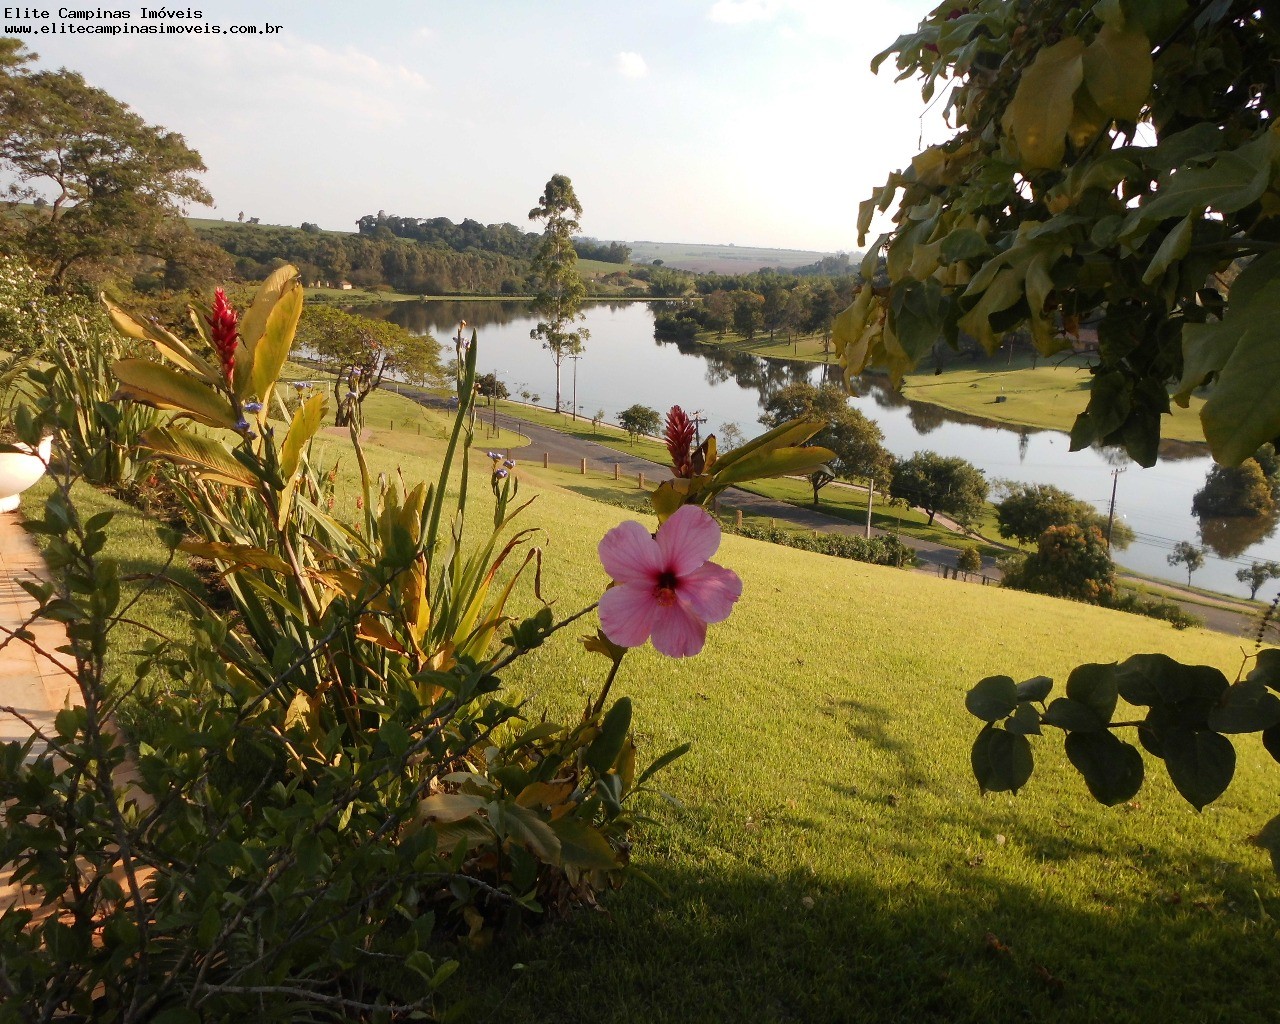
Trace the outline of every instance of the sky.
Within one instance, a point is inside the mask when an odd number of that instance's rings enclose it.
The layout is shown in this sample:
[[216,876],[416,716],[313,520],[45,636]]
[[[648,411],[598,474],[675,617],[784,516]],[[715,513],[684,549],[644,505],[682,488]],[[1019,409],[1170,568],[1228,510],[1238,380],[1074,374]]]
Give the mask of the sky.
[[[272,35],[39,35],[24,37],[44,67],[68,67],[134,108],[146,120],[181,133],[202,156],[216,209],[188,212],[234,220],[240,212],[264,222],[352,230],[358,217],[373,212],[530,225],[526,216],[553,173],[569,175],[583,208],[582,232],[601,239],[699,242],[834,251],[855,249],[857,204],[924,145],[946,137],[938,103],[922,120],[925,105],[914,82],[895,83],[891,62],[873,77],[869,60],[926,15],[937,0],[656,0],[624,4],[598,0],[379,0],[375,3],[284,0],[179,4],[170,8],[203,13],[203,24],[281,26]],[[130,10],[130,24],[143,24],[140,4],[99,2],[96,9]],[[39,3],[18,11],[49,10],[56,23],[60,6]]]

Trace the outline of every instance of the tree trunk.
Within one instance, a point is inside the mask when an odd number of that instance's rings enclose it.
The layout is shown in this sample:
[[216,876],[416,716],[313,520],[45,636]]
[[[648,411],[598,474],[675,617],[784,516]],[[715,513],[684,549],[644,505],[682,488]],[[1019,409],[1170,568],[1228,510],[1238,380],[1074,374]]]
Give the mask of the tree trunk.
[[936,510],[930,510],[926,509],[928,516],[928,520],[927,525],[931,527],[934,522],[934,518],[936,514]]

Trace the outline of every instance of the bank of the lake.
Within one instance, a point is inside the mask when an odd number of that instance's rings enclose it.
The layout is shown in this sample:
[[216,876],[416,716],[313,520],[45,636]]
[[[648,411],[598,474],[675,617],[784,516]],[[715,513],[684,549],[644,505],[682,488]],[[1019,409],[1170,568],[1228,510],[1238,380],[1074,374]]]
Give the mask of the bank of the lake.
[[[1114,453],[1090,449],[1072,453],[1064,434],[1026,426],[1014,428],[912,399],[910,384],[905,395],[892,390],[883,379],[855,379],[850,403],[879,424],[887,447],[900,458],[924,449],[965,458],[983,470],[990,481],[1005,479],[1057,485],[1106,512],[1115,486],[1117,512],[1138,535],[1137,542],[1117,556],[1123,568],[1175,583],[1185,582],[1185,573],[1168,565],[1165,559],[1179,540],[1209,545],[1212,553],[1194,579],[1195,585],[1231,594],[1248,594],[1234,574],[1254,560],[1280,560],[1280,542],[1274,536],[1276,521],[1197,520],[1191,513],[1191,498],[1201,486],[1211,463],[1202,445],[1166,443],[1159,463],[1149,470],[1125,463],[1113,465]],[[610,420],[633,402],[664,410],[675,403],[698,415],[703,430],[719,431],[730,422],[749,435],[757,432],[763,404],[777,389],[795,381],[839,380],[838,368],[796,360],[766,359],[752,353],[687,342],[654,341],[654,314],[646,303],[603,301],[587,306],[585,325],[591,333],[581,360],[565,360],[561,369],[562,402],[590,420],[600,410]],[[481,372],[496,372],[514,396],[545,406],[555,404],[555,369],[552,359],[528,334],[535,322],[524,302],[443,300],[434,302],[400,302],[359,308],[363,314],[393,319],[413,332],[448,339],[461,318],[479,330]],[[1258,595],[1269,599],[1277,587],[1271,583]]]

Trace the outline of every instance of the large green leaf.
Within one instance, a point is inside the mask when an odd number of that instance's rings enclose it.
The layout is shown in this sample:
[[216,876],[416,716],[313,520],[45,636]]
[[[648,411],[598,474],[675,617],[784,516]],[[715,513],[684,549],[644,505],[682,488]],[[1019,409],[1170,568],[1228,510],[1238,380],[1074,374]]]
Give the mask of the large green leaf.
[[1237,465],[1250,456],[1264,443],[1280,436],[1280,316],[1273,315],[1269,318],[1260,318],[1241,333],[1201,412],[1201,421],[1206,439],[1216,461],[1225,465]]
[[[298,273],[294,267],[287,265],[276,269],[260,286],[250,307],[242,317],[239,326],[240,339],[243,350],[241,358],[237,360],[234,375],[234,385],[237,396],[245,398],[251,388],[255,349],[265,330],[271,312],[289,285],[297,283]],[[262,401],[266,401],[265,395],[261,395]]]
[[966,709],[977,718],[989,723],[999,721],[1012,713],[1018,705],[1018,693],[1016,684],[1010,676],[998,675],[984,678],[968,691],[965,700]]
[[1143,758],[1136,748],[1120,740],[1108,730],[1093,732],[1072,732],[1066,737],[1065,750],[1068,758],[1085,779],[1087,786],[1096,800],[1109,807],[1130,800],[1141,787],[1144,775]]
[[295,474],[299,466],[302,451],[308,441],[316,434],[323,422],[327,409],[327,396],[323,393],[317,393],[305,402],[295,413],[281,449],[280,462],[281,473],[287,480]]
[[303,303],[303,290],[295,275],[282,285],[280,295],[270,310],[261,336],[252,349],[252,373],[248,391],[256,395],[264,404],[270,396],[292,346]]
[[1196,214],[1189,214],[1173,228],[1164,239],[1145,271],[1142,280],[1144,284],[1152,284],[1167,270],[1170,265],[1186,256],[1190,248]]
[[971,766],[982,792],[1017,792],[1029,779],[1033,770],[1034,762],[1029,742],[1025,736],[1013,734],[988,723],[975,740],[971,753]]
[[1153,66],[1150,40],[1141,30],[1120,30],[1106,24],[1083,53],[1083,80],[1089,94],[1101,112],[1109,117],[1126,120],[1136,120],[1150,92]]
[[1024,164],[1030,168],[1048,168],[1059,164],[1064,154],[1066,132],[1074,111],[1074,95],[1084,77],[1083,53],[1085,45],[1079,37],[1070,35],[1060,41],[1040,51],[1032,64],[1022,76],[1006,114],[1007,128],[1014,137]]
[[113,364],[112,370],[120,385],[112,400],[129,399],[160,409],[176,411],[211,426],[233,428],[237,422],[234,410],[228,400],[221,394],[190,376],[165,365],[142,359],[124,359]]
[[806,473],[835,459],[835,452],[817,445],[757,452],[736,461],[727,469],[717,472],[714,476],[715,486],[720,487],[743,481],[795,474]]
[[826,426],[825,421],[806,418],[798,418],[781,424],[747,443],[729,451],[718,460],[716,467],[718,472],[759,451],[799,445],[808,440]]
[[558,864],[561,859],[561,844],[556,832],[535,810],[523,807],[511,800],[500,805],[500,816],[508,837],[531,850],[545,864]]
[[1161,749],[1171,781],[1180,794],[1199,810],[1214,800],[1226,790],[1234,774],[1236,759],[1234,747],[1226,738],[1212,731],[1174,728],[1164,731],[1161,737]]
[[616,760],[629,731],[632,715],[632,705],[629,697],[622,697],[610,707],[601,724],[599,733],[587,750],[584,759],[585,763],[599,774],[603,774],[611,768]]
[[560,842],[561,860],[563,864],[586,870],[600,869],[605,870],[620,867],[617,855],[602,834],[584,821],[571,816],[550,822],[550,827]]
[[1118,689],[1115,664],[1094,664],[1078,665],[1069,675],[1066,686],[1067,697],[1088,707],[1103,724],[1110,723],[1118,698]]
[[103,295],[101,301],[111,322],[118,332],[133,339],[150,341],[160,354],[182,368],[214,384],[221,378],[212,365],[198,355],[181,339],[155,324],[141,324]]
[[1280,723],[1280,698],[1270,691],[1262,680],[1244,680],[1229,687],[1222,702],[1209,711],[1207,723],[1215,732],[1232,734],[1260,732]]

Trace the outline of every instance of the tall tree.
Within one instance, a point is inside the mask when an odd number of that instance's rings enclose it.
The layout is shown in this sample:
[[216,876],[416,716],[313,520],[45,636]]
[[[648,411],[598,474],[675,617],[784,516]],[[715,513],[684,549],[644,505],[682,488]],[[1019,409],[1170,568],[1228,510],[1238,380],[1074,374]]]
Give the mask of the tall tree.
[[[1106,536],[1108,519],[1091,505],[1052,485],[1007,481],[997,483],[1006,495],[995,505],[1000,536],[1028,543],[1036,542],[1048,528],[1075,523],[1083,528],[1098,526]],[[1136,539],[1132,529],[1122,522],[1114,521],[1110,524],[1111,533],[1110,542],[1112,547],[1124,549]]]
[[536,207],[529,212],[529,219],[545,221],[542,239],[533,260],[532,266],[538,289],[530,308],[542,319],[530,333],[551,353],[556,369],[555,412],[561,412],[561,367],[565,358],[580,354],[590,332],[574,325],[582,316],[581,307],[587,291],[577,269],[577,255],[573,243],[573,235],[578,232],[582,208],[568,176],[556,174],[548,181]]
[[1167,555],[1167,561],[1170,566],[1184,565],[1187,571],[1188,586],[1190,585],[1193,573],[1202,567],[1205,563],[1206,553],[1205,549],[1187,541],[1181,541],[1175,544],[1172,554]]
[[[70,290],[118,272],[127,260],[142,254],[166,263],[202,249],[189,237],[183,246],[174,246],[174,231],[189,234],[178,217],[186,203],[212,203],[211,197],[196,176],[205,170],[199,154],[189,147],[181,135],[147,123],[124,104],[65,68],[55,71],[31,70],[29,53],[12,40],[3,40],[0,52],[0,169],[11,179],[6,192],[11,203],[24,205],[0,221],[0,236],[45,270],[52,290]],[[165,273],[178,274],[172,265]]]

